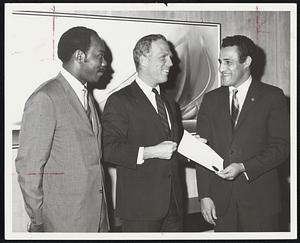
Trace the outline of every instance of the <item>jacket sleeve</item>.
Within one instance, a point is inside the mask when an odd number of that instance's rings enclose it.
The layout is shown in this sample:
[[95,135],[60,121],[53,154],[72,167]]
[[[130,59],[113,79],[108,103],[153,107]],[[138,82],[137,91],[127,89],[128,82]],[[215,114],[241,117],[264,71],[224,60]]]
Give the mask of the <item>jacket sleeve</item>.
[[[209,109],[206,95],[205,94],[198,113],[197,120],[196,133],[202,138],[208,139],[207,140],[207,144],[208,142],[208,145],[211,140],[211,127],[208,113]],[[205,197],[209,197],[210,185],[210,179],[211,173],[209,170],[202,166],[197,164],[196,167],[197,186],[198,190],[198,199],[200,200]]]
[[137,160],[139,147],[135,145],[129,144],[127,141],[127,135],[129,127],[129,118],[124,101],[117,96],[113,94],[108,99],[105,105],[103,113],[101,118],[103,131],[103,155],[104,161],[108,162],[124,167],[132,169],[137,169]]
[[52,101],[48,95],[41,92],[32,95],[28,100],[25,105],[19,139],[19,143],[20,145],[15,163],[16,163],[16,170],[18,174],[18,179],[25,203],[25,208],[30,218],[33,225],[38,225],[42,224],[43,188],[43,177],[44,167],[49,157],[56,125],[55,113],[55,109]]
[[270,170],[276,167],[287,159],[289,155],[290,144],[289,131],[289,116],[287,108],[287,104],[286,99],[282,91],[278,89],[272,94],[271,99],[271,103],[267,121],[267,129],[268,143],[265,149],[259,154],[246,161],[244,161],[244,165],[250,182]]

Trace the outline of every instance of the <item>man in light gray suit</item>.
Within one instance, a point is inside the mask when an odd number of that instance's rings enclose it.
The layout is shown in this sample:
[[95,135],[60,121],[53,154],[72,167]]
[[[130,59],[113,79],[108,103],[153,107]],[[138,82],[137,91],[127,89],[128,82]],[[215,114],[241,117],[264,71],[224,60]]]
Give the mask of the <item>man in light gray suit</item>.
[[30,219],[28,232],[105,232],[109,230],[109,226],[104,186],[104,175],[102,166],[100,162],[102,157],[101,144],[101,125],[94,104],[94,99],[86,89],[86,84],[98,82],[105,71],[107,63],[104,57],[105,51],[105,44],[95,31],[84,27],[74,27],[65,32],[60,39],[58,45],[58,56],[63,63],[61,71],[56,77],[44,83],[30,96],[25,105],[20,134],[20,146],[16,160],[16,169],[18,173],[18,179],[25,202],[25,207]]

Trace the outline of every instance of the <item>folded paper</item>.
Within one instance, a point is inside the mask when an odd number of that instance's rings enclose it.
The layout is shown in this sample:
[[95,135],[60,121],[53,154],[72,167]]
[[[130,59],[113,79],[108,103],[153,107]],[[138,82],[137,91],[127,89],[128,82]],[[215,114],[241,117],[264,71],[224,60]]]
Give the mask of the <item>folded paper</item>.
[[223,158],[221,157],[211,148],[208,145],[196,138],[191,134],[185,130],[181,141],[178,147],[178,152],[189,159],[203,166],[212,171],[217,172],[223,170]]

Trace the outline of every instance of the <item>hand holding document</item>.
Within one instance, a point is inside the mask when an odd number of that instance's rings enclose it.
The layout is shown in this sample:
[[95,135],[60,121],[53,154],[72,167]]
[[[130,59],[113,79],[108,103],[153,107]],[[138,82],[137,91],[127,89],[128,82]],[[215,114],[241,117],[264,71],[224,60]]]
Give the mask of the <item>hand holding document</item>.
[[212,149],[207,145],[196,138],[191,134],[185,130],[181,141],[178,147],[178,152],[186,157],[203,166],[212,171],[217,172],[223,170],[223,159]]

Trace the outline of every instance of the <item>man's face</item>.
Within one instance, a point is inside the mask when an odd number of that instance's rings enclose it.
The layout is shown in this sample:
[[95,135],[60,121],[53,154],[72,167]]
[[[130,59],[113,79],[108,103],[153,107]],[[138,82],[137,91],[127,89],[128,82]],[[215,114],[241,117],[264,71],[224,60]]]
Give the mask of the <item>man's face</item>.
[[80,77],[81,75],[81,79],[85,82],[91,83],[95,83],[99,81],[100,77],[102,76],[106,69],[107,63],[104,56],[105,54],[105,46],[103,42],[100,38],[96,36],[92,36],[91,38],[91,42],[90,47],[86,54],[84,62],[82,63]]
[[233,86],[237,87],[249,78],[249,70],[248,66],[250,66],[245,63],[247,62],[241,63],[239,61],[239,56],[237,46],[229,46],[227,47],[221,48],[219,61],[220,65],[219,66],[219,70],[221,74],[221,81],[223,86]]
[[169,47],[168,43],[163,40],[160,39],[153,42],[152,43],[150,53],[147,54],[147,63],[143,72],[145,74],[147,78],[147,82],[154,87],[159,84],[167,82],[170,68],[173,65],[171,60],[172,54]]

